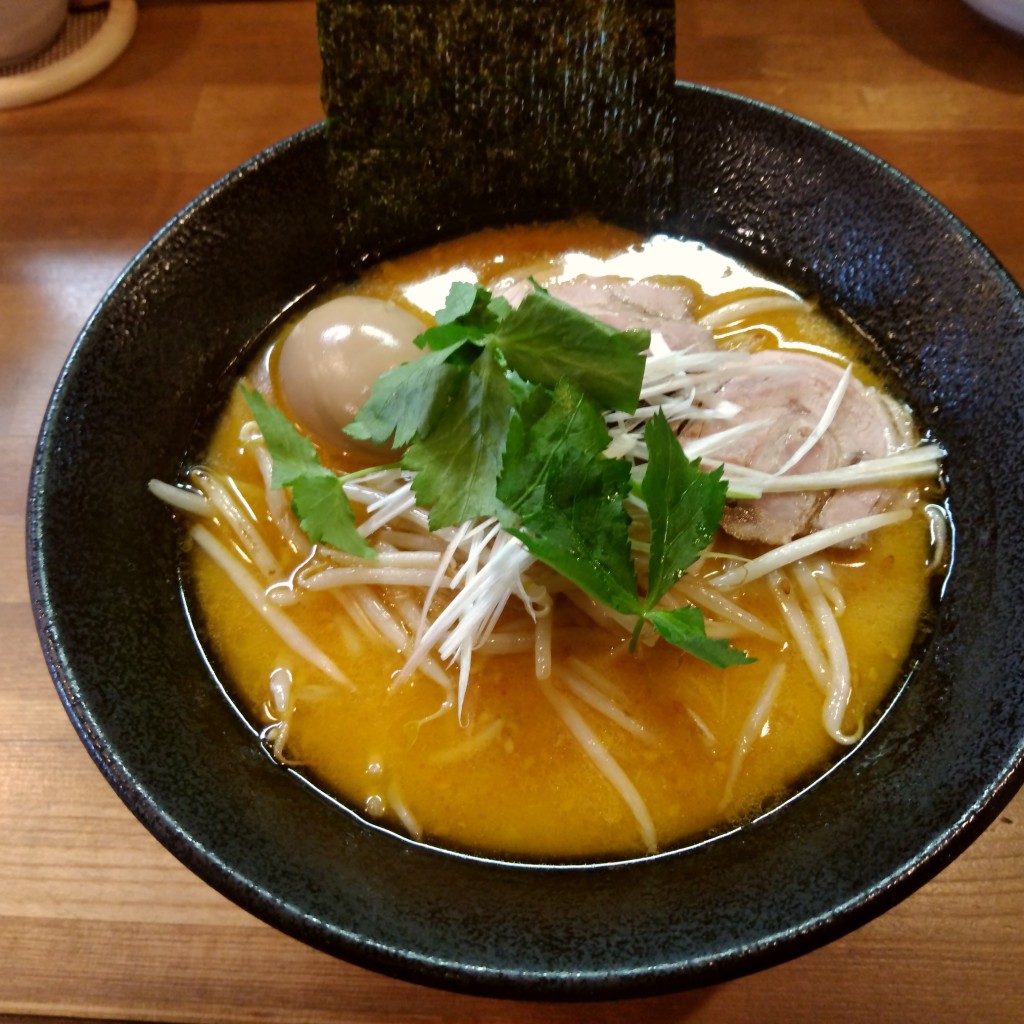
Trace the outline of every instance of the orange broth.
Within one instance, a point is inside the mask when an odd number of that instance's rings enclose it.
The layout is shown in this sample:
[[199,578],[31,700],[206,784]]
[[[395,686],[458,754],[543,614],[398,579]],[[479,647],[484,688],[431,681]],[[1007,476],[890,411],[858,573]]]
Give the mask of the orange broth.
[[[293,687],[282,759],[348,806],[401,833],[409,829],[430,844],[513,859],[567,860],[611,858],[649,853],[630,808],[568,730],[535,678],[532,655],[476,655],[461,723],[453,708],[438,713],[444,691],[419,673],[398,688],[390,685],[403,655],[356,630],[330,594],[310,593],[287,611],[355,683],[351,693],[291,653],[204,553],[196,550],[191,563],[201,616],[232,695],[261,730],[281,717],[268,701],[268,680],[275,667],[292,671]],[[758,660],[752,665],[716,670],[664,642],[629,653],[622,641],[591,625],[566,601],[555,608],[553,688],[563,693],[562,665],[584,663],[644,731],[638,738],[578,700],[573,706],[629,779],[651,814],[661,849],[731,827],[764,811],[816,776],[844,750],[822,728],[823,693],[792,647],[741,634],[733,642]],[[903,673],[928,599],[929,527],[920,503],[909,521],[876,532],[867,546],[831,554],[832,571],[847,605],[839,620],[851,662],[853,694],[844,726],[850,731],[871,718]],[[516,267],[532,272],[571,248],[605,257],[639,242],[629,233],[587,222],[484,232],[380,265],[350,290],[407,304],[402,290],[468,266],[485,285]],[[779,342],[852,357],[857,341],[821,314],[790,311],[729,328],[719,344],[765,347]],[[237,439],[249,411],[236,392],[214,433],[204,465],[232,477],[261,522],[266,514],[263,480]],[[787,667],[771,709],[736,772],[734,750],[771,670],[781,659]],[[728,283],[743,276],[738,268],[708,280],[682,279],[696,296],[695,315],[734,299]],[[728,595],[773,625],[781,622],[779,607],[763,579]],[[258,359],[249,375],[274,401],[273,348]],[[777,285],[743,282],[742,294],[770,293]],[[738,542],[722,539],[715,550],[746,550]],[[861,363],[857,375],[872,383],[871,371]]]

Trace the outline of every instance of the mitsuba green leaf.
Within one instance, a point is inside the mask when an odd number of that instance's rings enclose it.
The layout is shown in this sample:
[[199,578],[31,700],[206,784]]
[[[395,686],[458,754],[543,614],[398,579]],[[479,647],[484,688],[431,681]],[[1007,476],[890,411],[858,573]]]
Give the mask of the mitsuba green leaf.
[[382,445],[390,440],[394,448],[402,448],[415,438],[428,436],[450,407],[458,401],[457,396],[467,372],[467,367],[453,358],[461,346],[451,346],[438,351],[430,351],[381,375],[376,382],[369,397],[345,432],[354,438]]
[[702,612],[692,607],[667,610],[656,607],[661,598],[678,582],[712,540],[722,514],[727,486],[722,480],[722,468],[710,473],[701,472],[698,461],[688,460],[663,413],[659,411],[644,428],[649,461],[639,490],[647,508],[650,527],[650,543],[647,588],[642,607],[642,614],[664,639],[716,667],[722,668],[752,661],[725,641],[706,637]]
[[647,586],[647,606],[652,607],[674,586],[712,540],[723,512],[727,486],[722,480],[722,467],[710,473],[701,471],[699,461],[689,461],[663,413],[659,411],[646,425],[644,434],[649,460],[640,488],[641,496],[646,504],[650,521],[650,553]]
[[601,413],[572,385],[563,380],[553,391],[534,385],[528,396],[518,404],[512,416],[498,496],[512,512],[521,515],[545,501],[559,501],[559,495],[567,489],[572,493],[578,473],[574,468],[578,462],[589,471],[591,464],[607,447],[609,436]]
[[415,441],[403,455],[403,467],[417,472],[413,484],[418,502],[429,510],[429,524],[433,530],[477,517],[494,515],[497,511],[496,487],[513,403],[513,388],[502,366],[489,350],[485,349],[461,379],[458,390],[453,392],[445,416],[428,435]]
[[271,486],[275,488],[290,487],[292,492],[292,506],[302,528],[313,543],[322,542],[361,557],[375,557],[376,553],[357,531],[352,509],[344,493],[343,480],[322,464],[312,442],[298,431],[288,418],[277,408],[268,404],[260,393],[242,388],[242,393],[257,423],[272,458]]
[[444,343],[438,344],[433,339],[456,338],[461,330],[466,337],[477,338],[493,330],[497,325],[511,310],[509,303],[502,296],[495,297],[482,285],[466,282],[454,282],[450,287],[444,308],[438,311],[435,318],[436,326],[427,330],[414,341],[421,346],[442,347]]
[[452,323],[459,323],[467,327],[475,327],[488,332],[493,330],[497,325],[512,310],[510,304],[502,296],[492,296],[491,292],[481,285],[465,282],[455,282],[450,287],[445,307],[436,314],[437,325],[446,325]]
[[597,599],[626,614],[637,610],[638,603],[629,537],[630,520],[623,501],[630,488],[630,467],[624,460],[611,460],[601,454],[610,439],[600,411],[570,383],[561,381],[544,410],[536,398],[519,419],[518,427],[510,430],[510,445],[506,451],[506,462],[497,493],[503,505],[502,522],[536,556]]
[[502,321],[512,312],[513,308],[508,301],[502,296],[492,296],[489,301],[487,307],[487,312],[492,319],[495,326]]
[[714,667],[723,668],[750,663],[754,660],[741,651],[729,645],[726,641],[707,637],[702,613],[696,607],[687,606],[675,609],[657,609],[648,613],[646,617],[665,640],[699,658]]
[[465,282],[455,282],[450,287],[445,307],[436,314],[436,325],[426,330],[414,340],[417,345],[435,350],[445,348],[463,341],[479,342],[486,338],[511,311],[511,306],[502,296],[494,297],[485,287]]
[[[530,431],[535,423],[551,406],[552,394],[549,390],[523,381],[515,375],[511,375],[517,383],[513,388],[514,399],[505,444],[502,468],[498,483],[499,502],[505,502],[504,494],[516,498],[527,488],[521,478],[529,470],[528,454],[530,442]],[[514,523],[518,522],[510,511],[502,505],[500,514]]]
[[[444,309],[437,311],[435,319],[439,326],[462,320],[474,323],[473,316],[475,311],[484,310],[490,300],[490,291],[477,284],[466,282],[455,282],[450,286]],[[477,323],[477,326],[484,327],[483,323]]]
[[343,479],[329,472],[325,475],[302,476],[292,484],[292,506],[303,530],[314,543],[325,543],[351,554],[368,558],[376,558],[376,552],[357,531],[353,510],[344,492]]
[[468,326],[458,322],[453,322],[428,328],[413,340],[419,347],[434,350],[443,350],[467,341],[474,342],[480,341],[487,337],[487,332],[481,328],[473,326]]
[[495,329],[490,341],[500,349],[509,366],[526,379],[553,388],[561,379],[568,379],[602,409],[635,412],[646,361],[643,353],[650,345],[650,331],[619,331],[553,297],[542,289],[536,288]]
[[241,390],[272,457],[272,469],[271,486],[278,489],[289,485],[307,475],[332,475],[321,463],[315,447],[308,437],[300,433],[294,425],[277,407],[269,405],[260,393],[243,388]]

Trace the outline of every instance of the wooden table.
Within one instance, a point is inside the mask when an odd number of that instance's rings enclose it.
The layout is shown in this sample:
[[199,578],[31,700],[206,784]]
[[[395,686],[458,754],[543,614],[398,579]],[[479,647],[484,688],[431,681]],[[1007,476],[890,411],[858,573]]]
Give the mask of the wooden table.
[[[753,977],[687,994],[613,1004],[560,1006],[491,1001],[416,988],[330,959],[262,925],[196,879],[146,832],[103,781],[66,719],[40,654],[29,606],[23,550],[25,492],[35,437],[51,387],[81,325],[123,265],[166,220],[210,182],[266,146],[319,119],[318,59],[311,2],[193,3],[158,0],[142,4],[137,36],[116,66],[72,95],[0,115],[0,1021],[29,1017],[195,1021],[695,1021],[1005,1022],[1024,1019],[1024,798],[1018,797],[965,855],[896,909],[827,948]],[[1024,43],[997,32],[953,0],[680,0],[678,63],[680,76],[774,102],[851,137],[908,173],[971,225],[1019,281],[1024,279]]]

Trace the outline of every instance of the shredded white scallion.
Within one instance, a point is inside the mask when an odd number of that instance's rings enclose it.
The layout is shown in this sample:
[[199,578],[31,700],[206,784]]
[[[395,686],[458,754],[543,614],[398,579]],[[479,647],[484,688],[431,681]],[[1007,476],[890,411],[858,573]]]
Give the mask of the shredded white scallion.
[[826,405],[821,417],[809,435],[781,466],[773,471],[772,475],[781,476],[797,465],[813,448],[824,435],[832,424],[845,395],[852,375],[853,367],[852,363],[847,365]]
[[922,445],[915,448],[874,459],[868,459],[844,467],[803,474],[788,474],[781,476],[723,462],[727,482],[752,491],[755,497],[770,493],[793,493],[807,491],[829,491],[838,489],[897,483],[914,479],[924,479],[937,477],[940,459],[946,454],[939,446]]
[[724,589],[735,587],[758,579],[772,571],[808,556],[817,553],[875,530],[904,521],[910,517],[911,509],[905,508],[886,512],[873,514],[809,534],[773,549],[751,560],[733,566],[711,581],[712,586]]

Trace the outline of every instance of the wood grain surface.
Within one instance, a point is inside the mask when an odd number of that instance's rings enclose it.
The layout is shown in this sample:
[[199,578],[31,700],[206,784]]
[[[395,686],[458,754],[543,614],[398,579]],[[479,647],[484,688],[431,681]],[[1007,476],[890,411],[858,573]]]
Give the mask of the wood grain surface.
[[[319,1022],[450,1021],[675,1021],[1012,1022],[1024,1017],[1024,798],[1017,797],[967,853],[895,909],[824,949],[755,976],[691,993],[607,1004],[560,1005],[484,1000],[416,987],[329,959],[253,919],[190,874],[136,821],[99,774],[65,716],[48,675],[33,628],[24,560],[24,508],[35,439],[50,391],[79,329],[126,262],[164,222],[207,185],[263,148],[320,118],[314,12],[311,2],[158,2],[142,2],[137,33],[126,54],[102,76],[66,96],[29,108],[0,112],[0,1019]],[[956,0],[678,0],[678,76],[776,103],[850,137],[907,173],[974,229],[1018,281],[1024,280],[1024,43],[987,25]]]

